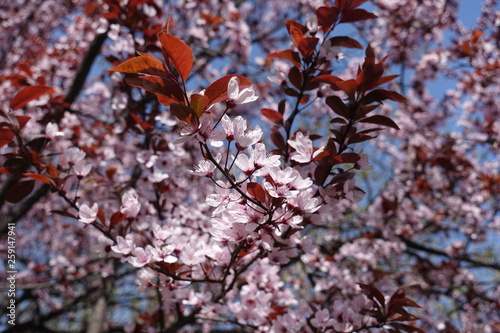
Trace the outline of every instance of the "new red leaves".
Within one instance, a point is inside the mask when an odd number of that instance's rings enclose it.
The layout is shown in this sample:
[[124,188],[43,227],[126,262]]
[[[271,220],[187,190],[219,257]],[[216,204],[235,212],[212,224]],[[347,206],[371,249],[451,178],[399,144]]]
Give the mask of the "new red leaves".
[[[185,83],[193,68],[193,57],[191,49],[181,40],[165,32],[160,32],[158,36],[166,66],[150,54],[141,53],[138,57],[129,59],[108,71],[132,74],[141,74],[141,76],[125,78],[125,82],[132,86],[144,89],[155,94],[161,104],[168,106],[175,117],[181,122],[194,128],[198,127],[200,118],[206,110],[216,103],[227,99],[229,82],[233,77],[237,77],[238,87],[242,89],[252,86],[252,82],[243,76],[237,75],[227,75],[215,81],[206,89],[205,94],[194,94],[188,99]],[[137,121],[138,117],[131,116]]]
[[108,71],[135,74],[143,74],[149,76],[144,76],[132,78],[127,78],[127,83],[131,85],[144,89],[157,94],[159,101],[163,104],[167,106],[174,102],[184,104],[188,101],[185,100],[185,92],[180,83],[179,76],[183,84],[186,81],[192,69],[193,63],[193,57],[191,49],[183,42],[179,39],[167,33],[162,32],[157,35],[159,39],[162,47],[162,51],[166,66],[152,55],[142,53],[137,57],[129,59]]
[[171,69],[170,64],[174,64],[173,65],[181,77],[184,82],[185,82],[192,69],[193,63],[193,57],[191,49],[184,42],[177,38],[167,33],[162,32],[157,35],[161,44],[163,53],[167,65]]

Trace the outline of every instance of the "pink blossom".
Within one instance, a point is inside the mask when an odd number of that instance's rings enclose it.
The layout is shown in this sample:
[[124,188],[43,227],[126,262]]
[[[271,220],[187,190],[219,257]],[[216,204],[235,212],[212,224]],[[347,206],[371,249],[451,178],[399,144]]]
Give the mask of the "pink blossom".
[[116,245],[111,246],[111,250],[115,252],[120,254],[127,255],[131,253],[135,246],[132,239],[130,235],[127,235],[125,238],[121,236],[118,236],[116,240]]
[[252,102],[259,98],[255,95],[255,92],[251,86],[240,91],[238,77],[234,76],[229,80],[227,89],[228,99],[228,104],[233,105],[237,105]]
[[84,159],[86,154],[80,149],[76,147],[71,147],[64,152],[64,156],[65,156],[68,163],[71,166],[75,165],[78,162]]
[[59,128],[57,124],[49,122],[46,126],[45,131],[45,136],[50,139],[54,139],[58,137],[63,137],[65,132],[59,131]]
[[176,248],[172,245],[162,245],[160,246],[151,248],[152,260],[153,261],[162,261],[168,263],[172,263],[177,262],[177,257],[173,256],[172,254],[175,249]]
[[92,168],[92,164],[90,163],[86,163],[82,160],[77,162],[76,162],[73,167],[73,170],[79,179],[83,178],[88,175]]
[[79,221],[85,223],[90,223],[94,222],[97,216],[98,210],[98,205],[99,204],[95,203],[90,208],[87,204],[82,204],[79,208]]
[[[199,176],[210,178],[213,176],[213,171],[215,170],[216,166],[212,161],[205,159],[199,161],[197,166],[194,167],[194,170],[188,170],[188,172],[194,175]],[[222,157],[222,155],[218,154],[215,158],[218,164]]]
[[145,249],[141,247],[136,247],[133,251],[132,253],[133,255],[127,258],[128,262],[132,265],[136,267],[142,267],[151,262],[152,260],[152,248],[149,244]]
[[139,287],[137,290],[137,294],[139,294],[145,291],[147,287],[153,286],[154,284],[153,280],[157,275],[154,271],[149,268],[142,268],[144,269],[140,269],[137,273],[135,282]]
[[120,210],[120,211],[125,214],[127,218],[135,218],[139,213],[141,206],[140,202],[139,204],[138,196],[137,192],[133,189],[129,189],[123,194],[122,199],[122,204]]
[[294,140],[288,140],[289,145],[295,149],[295,152],[291,155],[291,159],[299,163],[308,163],[316,156],[323,151],[323,148],[317,150],[313,152],[312,142],[308,136],[306,136],[301,132],[297,132]]
[[227,115],[224,115],[221,121],[223,127],[226,134],[226,139],[229,141],[236,140],[237,149],[242,150],[249,146],[253,145],[258,142],[261,138],[263,133],[259,125],[253,130],[247,130],[247,124],[245,119],[238,115],[232,122]]
[[314,327],[321,328],[325,328],[325,327],[333,325],[334,321],[334,320],[330,318],[330,315],[328,310],[327,309],[323,309],[316,312],[314,318],[312,318],[311,323]]

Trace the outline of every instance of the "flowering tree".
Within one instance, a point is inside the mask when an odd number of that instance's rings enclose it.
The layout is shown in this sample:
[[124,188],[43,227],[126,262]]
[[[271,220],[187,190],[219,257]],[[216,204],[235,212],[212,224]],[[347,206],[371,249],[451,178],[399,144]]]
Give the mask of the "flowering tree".
[[[500,229],[499,93],[500,6],[496,0],[484,1],[477,26],[469,30],[458,19],[459,0],[423,1],[354,0],[282,2],[112,0],[34,1],[9,3],[2,12],[0,85],[3,96],[0,109],[0,192],[3,271],[15,271],[15,320],[5,315],[0,322],[7,332],[104,332],[250,331],[279,332],[490,332],[500,330],[498,240]],[[3,309],[13,302],[10,295],[0,301]],[[16,254],[12,268],[5,258]]]

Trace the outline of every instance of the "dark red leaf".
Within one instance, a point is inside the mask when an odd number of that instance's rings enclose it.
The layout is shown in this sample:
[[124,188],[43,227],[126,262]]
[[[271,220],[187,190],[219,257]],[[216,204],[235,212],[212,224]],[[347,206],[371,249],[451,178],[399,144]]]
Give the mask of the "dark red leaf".
[[299,52],[303,55],[304,59],[309,59],[315,50],[316,46],[319,41],[319,39],[315,37],[305,37],[301,39],[300,40],[298,46]]
[[358,285],[359,285],[362,291],[368,298],[372,300],[376,300],[383,310],[385,311],[385,298],[383,294],[375,287],[370,285],[364,284],[359,283]]
[[119,224],[125,219],[126,215],[119,211],[117,211],[112,215],[110,219],[110,223],[111,227],[114,227]]
[[363,9],[359,8],[353,8],[355,9],[350,9],[345,12],[342,16],[340,20],[340,23],[349,23],[361,21],[371,19],[377,18],[378,16]]
[[209,99],[208,106],[209,107],[214,104],[221,101],[227,100],[227,92],[228,84],[229,80],[233,77],[237,77],[239,85],[240,90],[251,86],[252,82],[244,76],[238,75],[227,75],[219,79],[214,82],[206,89],[205,94]]
[[46,184],[51,185],[51,183],[50,179],[45,176],[39,174],[29,173],[24,173],[23,175],[30,178],[40,181]]
[[283,117],[282,114],[277,111],[265,108],[261,109],[261,111],[263,116],[275,123],[283,126],[284,125],[283,121]]
[[197,129],[199,126],[199,118],[196,113],[191,107],[184,105],[176,103],[174,103],[170,105],[170,110],[175,117],[181,122],[190,126],[194,129]]
[[379,86],[385,83],[389,82],[398,77],[400,76],[398,75],[387,75],[389,76],[384,76],[379,79],[376,84],[376,86]]
[[267,58],[277,58],[287,60],[291,62],[295,67],[300,68],[301,66],[300,57],[298,53],[294,51],[290,50],[283,50],[285,51],[275,52],[271,53],[267,55]]
[[327,32],[332,26],[335,21],[337,20],[339,13],[339,8],[337,7],[328,7],[322,6],[324,7],[319,7],[316,11],[316,15],[318,20],[318,24],[323,32]]
[[292,67],[289,72],[288,75],[289,82],[292,83],[294,87],[300,90],[302,88],[303,78],[301,71],[296,67]]
[[403,96],[393,91],[390,91],[382,89],[376,89],[371,91],[366,95],[365,95],[361,101],[362,104],[369,104],[375,102],[380,102],[387,99],[395,101],[401,103],[406,103],[407,99]]
[[289,96],[297,97],[299,96],[299,92],[294,89],[293,89],[289,87],[284,89],[284,93]]
[[38,98],[45,94],[52,94],[56,91],[51,87],[46,86],[42,86],[36,85],[38,86],[29,86],[25,87],[15,95],[15,97],[11,100],[10,107],[14,110],[18,109],[24,106],[29,103],[29,102]]
[[400,129],[396,123],[391,119],[385,116],[381,115],[372,115],[374,116],[367,117],[359,120],[358,122],[361,123],[370,123],[393,128],[398,130]]
[[358,88],[358,86],[356,80],[352,79],[349,80],[336,82],[337,87],[348,94],[350,98],[352,98],[357,90]]
[[348,106],[344,103],[340,97],[336,96],[328,96],[325,101],[328,106],[337,114],[344,118],[349,119],[349,111]]
[[[325,165],[320,165],[315,168],[314,175],[314,180],[315,184],[319,185],[323,185],[324,181],[326,180],[328,176],[331,168]],[[323,158],[327,158],[329,154],[324,152],[320,154],[320,155],[324,153],[325,155],[321,157]],[[316,161],[319,157],[319,154],[315,159]]]
[[104,211],[103,213],[102,209],[98,209],[97,216],[97,218],[101,221],[102,225],[106,225],[106,221]]
[[357,76],[356,81],[359,87],[359,91],[365,91],[370,90],[376,87],[379,80],[383,76],[384,69],[382,64],[375,64],[369,63],[366,67],[365,65],[363,69]]
[[8,127],[7,126],[3,126],[1,127],[0,128],[0,148],[10,143],[14,139],[15,135],[12,130]]
[[344,154],[337,155],[335,156],[335,160],[339,163],[355,163],[359,161],[361,157],[359,154],[353,153],[342,153]]
[[320,75],[312,80],[312,82],[325,83],[326,83],[332,86],[333,89],[337,90],[340,88],[338,88],[336,83],[339,82],[343,81],[343,80],[335,76],[331,75]]
[[6,201],[10,202],[11,203],[18,203],[20,202],[30,194],[34,188],[35,181],[33,180],[28,180],[24,181],[20,181],[11,186],[7,192],[6,197]]
[[347,120],[344,118],[340,117],[336,117],[330,120],[331,125],[332,124],[340,124],[345,125],[347,124]]
[[185,104],[183,90],[179,86],[179,85],[172,80],[155,76],[142,76],[144,77],[126,78],[125,81],[126,83],[132,86],[138,87],[157,94],[161,95],[162,97],[158,97],[159,100],[163,105],[168,106],[172,103],[178,103]]
[[265,189],[260,184],[252,182],[247,183],[247,191],[250,196],[260,202],[264,204],[268,202],[269,197],[270,197]]
[[367,135],[363,133],[356,133],[355,135],[351,136],[347,142],[348,145],[351,144],[363,142],[372,139],[373,139],[377,136],[373,136]]
[[273,143],[281,152],[285,152],[286,148],[286,143],[282,135],[277,129],[278,128],[273,128],[273,132],[270,137],[270,138]]
[[19,129],[23,129],[28,121],[32,118],[28,116],[16,116],[17,121],[18,119]]
[[338,37],[333,37],[329,39],[332,47],[345,47],[350,48],[363,49],[363,46],[356,40],[352,38],[345,36],[336,36]]

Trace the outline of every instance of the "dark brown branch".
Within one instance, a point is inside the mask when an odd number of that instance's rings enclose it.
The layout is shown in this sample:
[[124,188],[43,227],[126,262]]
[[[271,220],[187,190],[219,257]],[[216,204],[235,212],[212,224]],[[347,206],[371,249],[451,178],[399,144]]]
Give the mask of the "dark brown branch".
[[406,245],[408,247],[415,250],[423,251],[427,253],[445,257],[452,260],[463,261],[468,263],[475,267],[485,268],[489,268],[494,269],[500,271],[500,265],[498,264],[490,263],[471,258],[469,256],[465,255],[452,256],[445,252],[440,250],[428,247],[407,239],[402,238],[402,240]]

